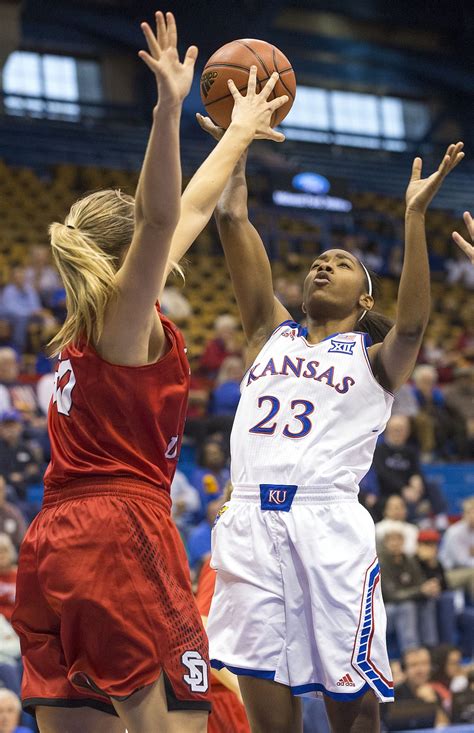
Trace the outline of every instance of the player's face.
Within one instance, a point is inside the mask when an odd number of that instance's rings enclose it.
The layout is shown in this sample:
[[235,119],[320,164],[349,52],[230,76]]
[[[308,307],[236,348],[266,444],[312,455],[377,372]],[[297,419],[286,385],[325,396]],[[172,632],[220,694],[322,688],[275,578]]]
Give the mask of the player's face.
[[323,253],[315,259],[305,280],[303,291],[303,299],[304,309],[310,317],[346,317],[352,313],[356,314],[364,308],[359,302],[362,294],[367,292],[367,278],[359,261],[350,253],[344,250],[334,249]]

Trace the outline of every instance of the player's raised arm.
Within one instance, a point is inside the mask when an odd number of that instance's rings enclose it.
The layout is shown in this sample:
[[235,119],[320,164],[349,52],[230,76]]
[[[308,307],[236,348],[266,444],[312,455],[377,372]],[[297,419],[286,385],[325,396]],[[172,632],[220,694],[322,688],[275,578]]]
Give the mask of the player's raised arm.
[[278,74],[274,73],[260,93],[256,93],[257,69],[253,65],[250,70],[246,97],[242,95],[230,79],[229,88],[234,98],[234,105],[231,124],[220,141],[192,178],[181,198],[181,216],[173,238],[168,264],[162,286],[174,264],[179,261],[208,222],[219,198],[237,162],[246,148],[255,137],[270,139],[280,143],[285,137],[271,128],[270,123],[273,112],[288,101],[288,97],[284,96],[268,101],[278,79]]
[[375,375],[383,386],[391,390],[395,390],[408,380],[414,367],[430,315],[430,274],[425,229],[425,215],[430,203],[440,188],[445,177],[454,169],[464,156],[462,141],[449,146],[445,155],[437,171],[427,178],[421,179],[422,165],[422,158],[415,158],[411,177],[406,194],[405,237],[405,249],[403,266],[398,294],[396,319],[395,324],[382,343],[369,348],[369,355]]
[[[468,242],[457,232],[453,232],[452,236],[455,242],[466,255],[474,266],[474,245]],[[474,220],[469,211],[465,211],[463,217],[464,221],[472,241],[474,242]]]
[[[240,312],[244,330],[251,352],[258,349],[277,325],[283,321],[291,318],[290,314],[274,296],[271,267],[263,242],[258,232],[248,218],[246,170],[247,151],[237,164],[217,204],[216,217],[219,232]],[[198,115],[198,121],[202,128],[218,140],[222,134],[222,130],[214,125],[210,119]]]
[[178,56],[176,23],[172,14],[158,12],[156,16],[157,29],[155,34],[147,23],[141,25],[150,52],[140,51],[139,55],[156,77],[158,102],[153,112],[153,123],[135,197],[135,228],[132,242],[116,278],[118,293],[109,325],[117,339],[121,329],[135,323],[143,323],[146,329],[154,315],[154,307],[168,258],[172,237],[179,219],[182,178],[180,161],[179,132],[182,104],[191,86],[195,61],[197,56],[197,47],[189,47],[182,64]]

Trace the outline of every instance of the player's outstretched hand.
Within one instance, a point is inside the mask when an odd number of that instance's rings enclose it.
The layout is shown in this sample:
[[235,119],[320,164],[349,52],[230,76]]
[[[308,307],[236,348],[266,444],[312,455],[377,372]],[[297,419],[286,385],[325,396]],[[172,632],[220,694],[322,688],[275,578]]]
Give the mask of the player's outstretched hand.
[[288,101],[288,96],[284,95],[275,99],[269,100],[271,94],[279,77],[278,73],[274,72],[260,92],[256,92],[257,80],[257,66],[252,66],[250,70],[246,97],[241,94],[232,80],[228,81],[229,89],[234,99],[234,106],[232,114],[232,123],[247,127],[253,136],[278,142],[282,142],[286,139],[283,134],[276,131],[271,127],[271,119],[274,111],[278,109]]
[[[452,235],[454,241],[467,256],[474,266],[474,246],[465,240],[459,233],[455,231]],[[474,220],[470,213],[466,211],[463,216],[464,221],[472,241],[474,242]]]
[[142,50],[138,54],[155,75],[158,88],[159,102],[178,106],[188,94],[192,84],[195,62],[199,51],[196,46],[189,47],[181,64],[177,49],[177,31],[175,19],[171,12],[166,13],[166,16],[160,11],[155,14],[156,24],[156,34],[151,28],[147,22],[142,23],[141,27],[147,42],[149,52]]
[[406,203],[407,211],[413,211],[424,214],[432,200],[440,188],[444,179],[459,163],[463,159],[464,155],[462,151],[463,145],[462,141],[449,146],[443,159],[437,171],[425,179],[421,179],[422,167],[422,159],[418,157],[414,159],[411,178],[406,193]]

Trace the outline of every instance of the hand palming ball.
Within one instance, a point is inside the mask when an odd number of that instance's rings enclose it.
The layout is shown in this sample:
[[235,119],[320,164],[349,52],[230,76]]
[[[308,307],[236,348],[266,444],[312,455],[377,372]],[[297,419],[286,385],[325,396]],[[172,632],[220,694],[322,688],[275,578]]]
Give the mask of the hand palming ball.
[[230,124],[234,101],[227,84],[228,80],[232,79],[241,93],[246,93],[250,67],[254,64],[257,68],[257,93],[259,93],[273,72],[277,71],[280,76],[271,95],[270,100],[283,95],[288,95],[289,101],[273,113],[271,125],[276,126],[286,117],[292,106],[296,91],[296,78],[290,62],[280,50],[268,42],[254,39],[239,39],[224,45],[210,57],[202,73],[200,86],[201,90],[201,98],[207,113],[216,125],[227,129]]

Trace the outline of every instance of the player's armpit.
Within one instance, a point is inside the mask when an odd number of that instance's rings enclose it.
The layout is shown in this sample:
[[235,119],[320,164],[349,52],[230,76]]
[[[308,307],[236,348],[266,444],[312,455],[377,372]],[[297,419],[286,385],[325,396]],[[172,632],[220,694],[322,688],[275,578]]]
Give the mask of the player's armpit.
[[374,375],[382,387],[392,392],[398,389],[409,380],[415,366],[423,337],[423,332],[418,335],[408,336],[399,334],[395,325],[389,332],[382,343],[376,344],[368,348],[369,358]]

